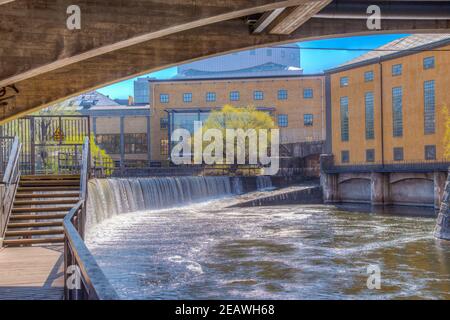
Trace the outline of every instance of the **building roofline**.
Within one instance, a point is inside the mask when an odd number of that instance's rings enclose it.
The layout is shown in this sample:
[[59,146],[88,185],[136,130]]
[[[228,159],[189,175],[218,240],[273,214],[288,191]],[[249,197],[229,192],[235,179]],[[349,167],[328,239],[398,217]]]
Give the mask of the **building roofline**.
[[423,50],[432,49],[444,46],[450,44],[450,39],[443,39],[438,41],[407,49],[381,56],[353,63],[347,65],[339,66],[335,68],[324,70],[324,74],[331,74],[349,70],[352,69],[378,63],[378,62],[391,60],[402,57],[416,54],[421,52],[418,50]]
[[326,74],[322,73],[314,73],[316,74],[286,75],[273,75],[259,76],[229,77],[225,77],[203,78],[183,78],[169,79],[147,80],[151,83],[159,83],[182,82],[189,82],[212,81],[210,82],[216,81],[239,80],[255,80],[276,79],[280,79],[289,78],[287,79],[296,78],[305,78],[322,77]]

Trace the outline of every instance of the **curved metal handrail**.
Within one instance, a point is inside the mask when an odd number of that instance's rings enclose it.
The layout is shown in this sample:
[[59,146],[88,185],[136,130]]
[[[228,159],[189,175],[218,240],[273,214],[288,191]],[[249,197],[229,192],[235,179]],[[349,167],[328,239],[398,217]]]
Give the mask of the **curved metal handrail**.
[[12,145],[7,167],[3,177],[0,184],[4,185],[4,191],[1,195],[0,212],[0,239],[4,237],[11,212],[20,177],[19,159],[22,145],[17,137],[15,137]]
[[67,300],[80,300],[84,299],[93,300],[118,300],[119,298],[117,294],[100,268],[84,242],[84,236],[86,216],[86,210],[88,193],[87,188],[89,172],[89,161],[90,157],[89,142],[89,138],[86,138],[83,145],[82,163],[80,177],[80,200],[69,212],[64,218],[63,225],[65,237],[64,244],[64,295]]
[[[64,219],[63,224],[65,236],[65,298],[71,300],[73,299],[78,300],[82,299],[95,300],[119,300],[118,296],[87,247],[75,226],[81,221],[79,215],[83,212],[84,200],[80,200],[75,207],[71,209]],[[69,278],[69,271],[73,277],[80,277],[73,282]],[[68,283],[73,283],[75,287],[70,288]],[[72,266],[71,270],[68,269]]]

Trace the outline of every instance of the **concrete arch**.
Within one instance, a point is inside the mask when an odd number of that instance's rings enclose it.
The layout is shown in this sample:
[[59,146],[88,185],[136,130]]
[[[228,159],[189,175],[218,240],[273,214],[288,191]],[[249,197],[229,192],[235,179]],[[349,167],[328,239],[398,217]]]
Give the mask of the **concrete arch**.
[[407,205],[412,205],[433,206],[435,199],[435,190],[434,181],[426,178],[405,177],[405,179],[400,179],[390,184],[390,199],[393,203]]
[[429,173],[402,173],[400,174],[392,173],[389,178],[389,183],[392,184],[400,183],[405,181],[406,180],[425,180],[433,182],[434,180],[434,175]]
[[[140,28],[127,25],[126,20],[122,19],[125,31],[119,34],[126,45],[118,40],[109,44],[111,50],[104,50],[105,46],[98,46],[94,55],[87,55],[71,60],[71,55],[78,46],[94,46],[103,43],[98,39],[108,33],[104,30],[85,39],[81,35],[72,39],[65,30],[61,38],[49,33],[45,41],[40,38],[32,52],[44,52],[46,42],[58,45],[54,52],[54,61],[49,69],[33,67],[33,61],[39,61],[40,54],[35,54],[28,58],[20,57],[20,50],[14,51],[16,39],[7,36],[0,46],[4,52],[12,52],[2,56],[2,66],[15,65],[16,69],[5,73],[3,68],[0,72],[0,85],[6,93],[0,102],[0,124],[7,121],[87,91],[130,78],[183,63],[241,50],[298,41],[356,35],[374,34],[375,32],[367,29],[366,20],[357,19],[339,20],[324,18],[312,18],[290,34],[252,33],[242,16],[286,6],[309,2],[308,0],[282,1],[258,0],[256,4],[252,1],[252,6],[248,6],[249,1],[232,1],[236,4],[231,9],[217,5],[224,1],[196,1],[191,9],[183,7],[182,15],[191,13],[191,22],[182,21],[174,22],[167,17],[174,24],[162,29],[155,30],[152,39],[141,38],[138,42],[134,36],[149,26],[144,23]],[[382,22],[382,29],[376,33],[450,32],[450,20],[393,19]],[[6,32],[14,29],[16,21],[11,16],[7,19],[2,16],[7,10],[27,8],[24,0],[18,0],[2,5],[0,20]],[[41,6],[41,11],[30,13],[30,17],[39,22],[38,27],[47,26],[42,21],[46,6]],[[32,44],[37,41],[32,34],[16,33],[16,37],[23,38]],[[60,0],[55,10],[60,11],[69,0]],[[198,7],[210,3],[209,9],[202,11]],[[160,6],[162,1],[147,1]],[[173,5],[180,1],[164,1]],[[63,23],[62,18],[58,16],[58,23]],[[206,12],[205,16],[199,16],[199,12]],[[133,12],[144,11],[141,7]],[[21,13],[26,17],[29,12]],[[80,1],[81,5],[87,1]]]
[[362,180],[370,182],[371,181],[371,177],[370,174],[358,173],[343,173],[345,174],[340,174],[337,182],[339,183],[337,184],[341,184],[354,181],[357,180]]
[[339,182],[338,187],[338,195],[339,199],[346,199],[347,202],[359,202],[363,203],[365,202],[369,203],[371,200],[371,180],[366,178],[360,177],[356,177],[348,179]]

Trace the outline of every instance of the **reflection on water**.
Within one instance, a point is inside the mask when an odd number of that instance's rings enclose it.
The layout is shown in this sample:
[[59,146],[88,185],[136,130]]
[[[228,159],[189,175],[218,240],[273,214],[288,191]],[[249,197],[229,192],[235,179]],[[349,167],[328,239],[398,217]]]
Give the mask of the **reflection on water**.
[[[307,205],[233,209],[225,209],[226,199],[175,209],[130,213],[119,215],[96,226],[89,236],[89,245],[102,268],[121,297],[131,299],[356,299],[450,298],[450,244],[432,238],[435,212],[424,209],[400,208],[388,208],[381,212],[374,212],[368,207],[354,205],[344,206]],[[368,290],[367,285],[367,266],[377,264],[381,270],[381,290]]]

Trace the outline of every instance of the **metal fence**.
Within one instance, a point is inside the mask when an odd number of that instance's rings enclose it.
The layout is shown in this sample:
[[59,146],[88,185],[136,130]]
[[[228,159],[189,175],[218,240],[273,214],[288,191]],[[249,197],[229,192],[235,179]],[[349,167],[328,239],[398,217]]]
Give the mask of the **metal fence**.
[[22,151],[20,157],[20,169],[23,174],[75,173],[80,170],[83,139],[90,136],[90,125],[88,116],[68,115],[61,116],[29,116],[17,119],[0,126],[0,173],[3,169],[8,160],[10,147],[12,143],[14,136],[17,136],[22,144]]
[[450,165],[450,161],[447,159],[441,159],[437,160],[420,160],[398,161],[389,163],[375,162],[353,163],[335,165],[337,164],[321,163],[321,170],[326,173],[358,173],[381,172],[419,172],[442,171],[447,171]]

